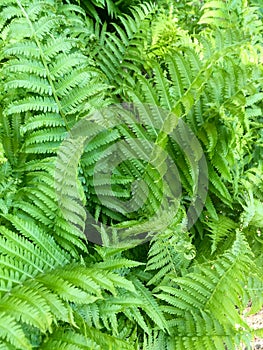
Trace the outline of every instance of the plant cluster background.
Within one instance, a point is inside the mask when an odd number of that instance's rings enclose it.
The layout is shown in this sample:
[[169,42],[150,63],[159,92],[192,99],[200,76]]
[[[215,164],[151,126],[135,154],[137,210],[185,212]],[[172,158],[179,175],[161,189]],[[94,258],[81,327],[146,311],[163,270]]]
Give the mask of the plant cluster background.
[[[263,330],[252,330],[243,317],[244,310],[251,304],[251,314],[258,312],[263,306],[263,181],[263,115],[263,0],[176,1],[50,0],[1,0],[0,5],[0,258],[0,350],[30,350],[34,349],[65,350],[216,350],[249,348],[253,337],[262,335]],[[150,144],[165,151],[176,166],[181,186],[180,198],[174,197],[165,176],[167,169],[160,160],[155,168],[142,155]],[[206,161],[207,184],[205,201],[198,219],[191,223],[187,213],[194,197],[198,207],[199,194],[196,190],[196,179],[205,171],[195,160],[202,156],[193,140],[197,140]],[[111,162],[104,154],[122,141],[129,143],[131,153],[121,162],[112,171],[110,192],[106,177],[95,177],[98,161],[105,171]],[[68,138],[74,128],[87,118],[92,119],[94,127],[84,129],[89,141],[77,155],[75,144]],[[141,180],[148,186],[140,188],[142,195],[147,195],[144,205],[133,211],[124,211],[122,204],[131,201]],[[127,123],[114,123],[110,113],[99,113],[121,104],[127,113]],[[177,204],[174,212],[169,206],[156,218],[164,194]],[[102,244],[97,244],[87,239],[91,228],[101,237]],[[139,243],[140,233],[148,231],[150,239]],[[140,123],[129,122],[130,115],[140,115]],[[120,241],[119,230],[126,233],[126,240]],[[178,143],[169,135],[176,129]],[[94,223],[88,228],[88,216],[92,216]]]

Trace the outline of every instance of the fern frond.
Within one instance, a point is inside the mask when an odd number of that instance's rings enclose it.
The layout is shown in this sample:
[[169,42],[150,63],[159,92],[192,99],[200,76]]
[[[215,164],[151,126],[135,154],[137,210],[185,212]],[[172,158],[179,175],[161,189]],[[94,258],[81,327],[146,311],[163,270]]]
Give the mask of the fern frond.
[[40,51],[36,43],[32,42],[19,42],[5,48],[4,51],[4,53],[6,57],[13,56],[18,56],[18,57],[22,56],[22,58],[40,59]]
[[[83,263],[76,264],[70,261],[70,256],[56,244],[54,239],[41,230],[35,225],[15,216],[8,215],[6,217],[16,231],[1,227],[1,249],[0,268],[2,280],[1,285],[1,296],[0,306],[1,316],[4,320],[8,311],[8,322],[14,335],[11,343],[17,344],[22,349],[30,349],[22,330],[18,326],[23,323],[36,328],[44,332],[51,331],[52,323],[60,321],[72,324],[68,307],[66,302],[82,305],[93,303],[105,296],[107,290],[117,298],[120,291],[126,290],[131,293],[137,293],[134,284],[124,277],[108,270],[106,266],[97,267],[92,265],[88,267]],[[9,340],[10,336],[3,326],[0,333],[1,338]],[[16,332],[20,337],[20,345],[15,337]],[[10,276],[14,276],[11,284]],[[121,339],[115,339],[121,343]],[[94,336],[90,339],[94,341]]]
[[135,278],[131,278],[132,281],[143,303],[142,309],[143,309],[151,320],[157,325],[160,330],[166,331],[167,329],[167,324],[163,314],[161,311],[157,302],[153,297],[150,291],[145,287],[141,281]]
[[204,12],[198,23],[202,24],[215,25],[219,26],[226,27],[229,25],[227,19],[229,20],[228,16],[227,7],[225,4],[220,1],[208,1],[207,3],[203,5],[202,9]]
[[22,134],[30,133],[30,132],[43,128],[48,127],[52,128],[53,127],[59,127],[64,126],[64,123],[59,114],[51,113],[44,113],[46,114],[41,114],[33,116],[29,118],[28,119],[25,125],[22,126]]
[[152,284],[159,285],[163,280],[168,279],[172,276],[177,276],[184,273],[195,255],[195,249],[191,244],[188,236],[184,231],[185,229],[180,225],[173,229],[166,230],[165,232],[160,234],[155,238],[151,242],[151,247],[148,254],[148,259],[147,263],[146,270],[153,271],[154,275],[149,281],[148,284]]
[[3,72],[8,73],[8,72],[21,73],[27,73],[34,74],[39,77],[46,78],[47,73],[45,68],[42,63],[36,60],[28,60],[21,58],[19,59],[14,59],[6,64],[3,68]]
[[[237,232],[237,238],[230,250],[213,262],[195,267],[194,272],[188,274],[182,277],[176,278],[172,278],[175,287],[163,286],[158,287],[162,292],[157,296],[171,306],[164,306],[164,310],[171,314],[181,316],[186,311],[199,313],[201,309],[210,314],[223,324],[225,317],[235,326],[236,323],[248,328],[237,311],[236,306],[242,309],[246,307],[242,302],[243,288],[247,280],[251,268],[253,268],[252,254],[248,245],[245,241],[241,233]],[[227,292],[229,297],[219,310],[216,306],[222,299]],[[230,293],[229,286],[232,285]]]
[[50,112],[59,113],[59,109],[53,98],[43,97],[38,96],[40,97],[27,97],[10,105],[6,110],[6,114],[9,115],[25,112],[31,111]]
[[73,330],[68,329],[67,331],[66,328],[63,332],[63,330],[57,330],[53,333],[49,337],[45,343],[41,344],[41,349],[51,349],[72,350],[85,350],[90,349],[99,350],[102,348],[96,342],[86,336],[77,332]]
[[127,70],[138,70],[133,62],[137,62],[143,66],[142,51],[144,48],[145,36],[140,33],[140,31],[146,32],[149,27],[149,22],[148,18],[150,18],[154,11],[154,6],[148,3],[134,8],[131,15],[120,16],[119,18],[121,25],[113,24],[117,34],[111,34],[106,38],[105,43],[98,55],[98,61],[102,70],[110,81],[110,83],[117,82],[121,87],[122,83],[122,78],[125,74],[127,81],[133,81],[129,79],[129,74],[127,74]]
[[158,350],[158,345],[163,344],[164,347],[181,350],[184,350],[190,348],[196,350],[200,350],[205,347],[212,350],[223,349],[225,348],[235,350],[240,344],[242,340],[245,344],[250,344],[251,337],[243,331],[237,331],[234,326],[227,324],[222,325],[213,317],[201,310],[200,314],[185,313],[185,318],[179,318],[173,321],[172,321],[175,331],[170,337],[166,337],[161,333],[154,342],[154,344]]
[[220,242],[229,235],[231,234],[231,231],[236,229],[237,225],[234,221],[229,218],[225,216],[220,215],[219,214],[218,219],[208,222],[207,223],[208,229],[210,232],[210,236],[212,240],[212,245],[211,249],[212,254],[215,252]]
[[12,89],[23,88],[28,90],[35,91],[40,94],[44,94],[51,95],[52,91],[50,86],[46,80],[42,78],[33,77],[29,77],[29,79],[26,75],[26,77],[18,79],[14,79],[5,83],[5,88],[8,89]]
[[21,349],[30,350],[31,346],[28,340],[22,330],[22,327],[17,324],[13,318],[13,317],[3,313],[1,316],[0,325],[0,336],[2,340],[1,349],[10,349],[9,345],[13,345],[15,349]]

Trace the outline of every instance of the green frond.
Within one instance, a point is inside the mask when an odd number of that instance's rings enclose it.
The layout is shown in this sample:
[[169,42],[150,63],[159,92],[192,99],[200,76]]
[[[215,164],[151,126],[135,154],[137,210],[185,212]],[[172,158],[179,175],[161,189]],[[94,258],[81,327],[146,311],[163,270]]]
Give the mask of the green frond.
[[72,91],[66,95],[63,100],[62,111],[66,114],[71,114],[81,112],[82,110],[80,106],[84,102],[89,98],[92,97],[97,94],[103,93],[105,90],[105,85],[102,83],[94,81],[89,81],[90,86],[80,87],[73,89],[72,87]]
[[[1,229],[2,240],[1,249],[2,256],[0,262],[2,298],[0,304],[0,309],[3,319],[6,312],[10,317],[9,322],[13,333],[20,332],[19,324],[22,322],[39,329],[43,332],[50,331],[53,323],[57,320],[70,323],[68,311],[64,301],[82,305],[92,303],[104,296],[104,291],[108,291],[117,297],[119,290],[125,290],[136,294],[135,286],[128,279],[108,270],[106,266],[96,267],[87,267],[83,264],[69,264],[69,256],[55,242],[53,238],[42,231],[35,225],[17,217],[8,215],[9,221],[20,234],[11,231],[3,227]],[[9,335],[4,332],[2,327],[3,337],[8,339]],[[26,336],[20,336],[21,344]],[[13,276],[13,283],[10,284],[10,276]],[[22,350],[30,347],[20,346]],[[2,282],[6,280],[6,288]],[[14,335],[13,342],[17,341]],[[9,267],[9,276],[7,269]]]
[[52,257],[52,262],[53,266],[64,263],[70,260],[66,259],[67,255],[64,251],[62,254],[62,250],[58,247],[54,248],[54,242],[53,238],[48,235],[45,235],[43,231],[42,233],[37,226],[26,222],[18,217],[11,216],[7,216],[7,217],[18,231],[24,236],[32,241],[37,244],[40,249],[44,252],[49,253]]
[[149,19],[154,12],[154,7],[150,4],[145,3],[131,11],[131,15],[120,16],[119,18],[121,25],[114,25],[117,34],[111,34],[106,38],[105,43],[98,54],[98,64],[109,80],[111,84],[115,81],[122,86],[122,77],[125,76],[126,80],[132,82],[129,78],[129,74],[126,72],[130,70],[133,72],[136,68],[134,62],[143,65],[143,54],[145,42],[145,36],[141,35],[140,31],[147,33],[146,32],[149,27]]
[[121,339],[117,337],[115,337],[109,334],[102,332],[99,329],[88,327],[85,329],[85,333],[88,338],[89,337],[99,345],[101,349],[108,347],[109,349],[113,350],[117,348],[125,350],[132,350],[134,349],[133,345],[128,343],[125,339]]
[[137,261],[135,261],[129,260],[125,258],[114,258],[112,259],[108,259],[105,261],[97,263],[94,265],[97,267],[105,269],[110,270],[126,269],[139,266],[144,264]]
[[57,26],[58,18],[55,16],[53,16],[53,18],[49,16],[43,16],[34,24],[35,28],[35,35],[38,39],[42,40],[46,35],[51,33],[52,29]]
[[65,53],[69,53],[71,48],[72,48],[72,42],[66,38],[62,36],[62,37],[55,38],[49,39],[48,43],[43,45],[43,54],[44,54],[47,61],[51,61],[58,53],[63,52],[65,55]]
[[51,98],[46,97],[42,97],[38,96],[40,97],[27,97],[19,101],[14,102],[13,104],[7,107],[6,111],[6,115],[10,115],[18,113],[26,112],[31,111],[50,112],[59,113],[59,109],[55,101]]
[[86,350],[90,349],[98,350],[103,349],[96,342],[84,335],[77,332],[73,330],[68,329],[68,330],[61,331],[63,330],[57,330],[53,333],[50,336],[42,345],[41,343],[41,349],[51,349],[72,350]]
[[80,52],[73,52],[66,55],[62,54],[58,56],[54,62],[50,65],[50,71],[52,75],[56,78],[58,78],[66,74],[72,69],[79,66],[85,66],[87,61],[86,57]]
[[[27,138],[25,143],[24,144],[25,149],[24,147],[25,152],[30,153],[42,153],[55,152],[59,146],[61,142],[65,138],[66,134],[65,129],[64,127],[57,127],[53,125],[53,127],[49,129],[47,124],[45,129],[39,130],[32,132],[31,133]],[[56,122],[52,120],[52,124]],[[60,123],[61,125],[61,120]],[[43,146],[44,143],[44,148]]]
[[[216,260],[209,263],[194,267],[194,271],[181,277],[171,279],[175,287],[163,286],[158,287],[162,292],[156,296],[171,306],[164,306],[162,309],[170,314],[181,316],[186,311],[199,313],[202,310],[209,313],[223,324],[226,317],[233,325],[237,323],[247,328],[236,308],[237,305],[242,311],[246,306],[242,302],[243,288],[247,281],[248,275],[253,267],[252,254],[248,245],[245,241],[241,233],[237,231],[237,238],[232,247],[224,254]],[[221,304],[221,308],[217,308],[216,306],[228,292],[228,297],[224,304]],[[233,281],[237,281],[232,287],[230,293],[229,286]]]
[[222,349],[226,348],[234,350],[241,344],[241,340],[247,344],[250,342],[250,337],[244,332],[239,332],[232,326],[228,324],[223,325],[214,318],[201,310],[200,314],[185,313],[185,319],[179,318],[172,322],[177,332],[173,334],[168,338],[164,338],[161,334],[159,339],[156,339],[156,344],[164,344],[163,346],[168,348],[182,350],[190,348],[196,350],[200,350],[205,348],[213,350]]
[[205,24],[226,27],[228,26],[227,20],[229,20],[229,16],[227,10],[227,6],[223,3],[220,1],[208,1],[207,3],[203,5],[202,9],[204,12],[202,16],[199,21],[200,24]]
[[22,134],[26,134],[28,132],[32,132],[32,131],[47,127],[52,127],[50,128],[64,126],[64,124],[63,120],[59,114],[51,113],[44,113],[46,114],[41,114],[35,115],[29,118],[28,119],[25,125],[22,126]]
[[220,177],[216,170],[208,163],[209,168],[209,176],[211,188],[211,192],[216,193],[214,194],[222,200],[222,201],[228,205],[231,205],[231,196],[226,186],[223,181],[221,181]]
[[35,287],[33,283],[30,287],[25,286],[13,287],[11,296],[7,294],[1,299],[0,308],[0,312],[7,312],[14,317],[17,321],[21,321],[26,323],[38,327],[41,331],[45,331],[51,328],[50,327],[52,322],[52,316],[50,312],[49,307],[45,300],[41,295],[44,291],[41,285],[35,282]]
[[28,340],[22,330],[21,326],[18,325],[15,321],[13,317],[7,314],[2,313],[1,315],[0,324],[0,336],[2,340],[2,343],[0,349],[10,349],[9,345],[8,344],[12,345],[17,349],[21,349],[30,350],[31,346]]
[[191,261],[195,256],[195,251],[194,247],[190,242],[190,240],[186,232],[184,232],[184,228],[180,225],[174,229],[169,229],[165,232],[160,234],[155,238],[151,241],[151,247],[148,254],[148,259],[147,263],[146,270],[153,271],[154,274],[148,283],[157,285],[162,281],[173,276],[183,275]]
[[22,59],[26,58],[35,59],[40,59],[41,55],[40,56],[40,51],[36,43],[26,41],[28,42],[18,42],[9,46],[4,49],[4,53],[6,57],[13,56],[17,56],[22,58]]
[[68,94],[72,89],[77,87],[78,86],[83,86],[86,82],[90,80],[91,72],[91,71],[88,72],[80,70],[74,70],[74,72],[72,73],[67,74],[64,79],[61,79],[59,83],[55,85],[57,95],[61,98],[62,97]]
[[29,60],[21,58],[19,59],[13,59],[6,64],[3,68],[3,72],[8,73],[8,72],[21,73],[27,73],[34,74],[39,77],[46,78],[47,74],[46,70],[42,62],[40,62],[36,60]]
[[26,89],[30,91],[36,92],[40,94],[44,94],[51,95],[52,91],[50,86],[47,81],[43,78],[34,77],[32,76],[28,78],[27,76],[23,77],[18,77],[15,78],[17,79],[13,79],[5,83],[5,88],[8,89],[16,89],[21,88]]
[[208,229],[210,232],[210,236],[212,240],[212,245],[211,249],[213,254],[215,252],[218,246],[218,244],[220,244],[223,239],[228,238],[226,237],[232,233],[230,232],[234,230],[237,228],[237,224],[227,216],[220,215],[219,214],[218,219],[208,221],[207,223]]
[[[1,31],[4,26],[5,26],[6,22],[13,18],[14,17],[21,17],[21,13],[20,9],[12,5],[16,5],[17,2],[14,0],[8,0],[5,4],[6,7],[2,8],[1,9],[1,23],[0,25]],[[7,6],[8,4],[8,8]]]
[[154,77],[156,92],[159,94],[160,98],[160,106],[167,109],[167,110],[171,110],[172,108],[172,101],[171,97],[169,93],[169,85],[167,79],[164,77],[163,72],[160,67],[159,65],[155,65],[154,68]]
[[157,302],[150,291],[145,287],[141,281],[133,277],[131,279],[143,303],[142,309],[145,311],[148,316],[158,327],[160,329],[164,331],[167,331],[167,324],[164,316]]

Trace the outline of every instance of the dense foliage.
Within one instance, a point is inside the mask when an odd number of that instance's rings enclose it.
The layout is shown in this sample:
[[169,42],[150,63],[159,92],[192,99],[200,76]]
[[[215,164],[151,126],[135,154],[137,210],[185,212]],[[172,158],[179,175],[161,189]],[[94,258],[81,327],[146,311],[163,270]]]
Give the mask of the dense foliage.
[[[262,110],[263,106],[262,72],[263,54],[262,22],[263,16],[259,1],[158,1],[158,4],[135,1],[3,0],[0,5],[0,69],[1,73],[0,116],[1,145],[0,154],[0,349],[138,349],[150,350],[172,349],[235,349],[242,343],[249,344],[255,333],[244,321],[243,312],[251,301],[253,314],[263,306],[262,294],[263,160]],[[150,144],[165,150],[177,167],[181,183],[181,198],[174,213],[169,207],[157,221],[151,220],[160,206],[164,192],[172,196],[161,159],[155,162],[156,170],[142,154]],[[113,173],[111,180],[115,202],[102,176],[96,184],[96,165],[107,149],[126,139],[140,140],[131,144],[134,156],[119,164]],[[197,203],[195,178],[205,170],[185,156],[186,150],[198,158],[197,139],[205,156],[209,183],[202,213],[190,225],[189,206]],[[96,125],[109,126],[94,137],[98,129],[86,128],[86,136],[92,141],[85,145],[80,159],[74,158],[75,144],[66,143],[69,136],[88,115]],[[146,204],[131,212],[124,211],[119,203],[131,201],[134,191],[133,183],[142,179],[148,185]],[[119,123],[95,111],[110,110],[111,106],[121,104],[127,112],[126,123]],[[102,236],[103,246],[88,241],[87,212],[92,214],[97,232]],[[153,236],[151,240],[138,244],[131,237],[138,237],[146,230]],[[137,112],[142,118],[141,124],[128,122]],[[124,242],[119,242],[118,229],[127,234]],[[176,128],[178,137],[177,142],[169,136]],[[69,171],[59,163],[64,160],[69,166]],[[160,119],[151,125],[152,114]],[[72,164],[76,167],[77,173],[71,171]],[[106,170],[109,160],[102,164]],[[197,137],[189,139],[189,132]]]

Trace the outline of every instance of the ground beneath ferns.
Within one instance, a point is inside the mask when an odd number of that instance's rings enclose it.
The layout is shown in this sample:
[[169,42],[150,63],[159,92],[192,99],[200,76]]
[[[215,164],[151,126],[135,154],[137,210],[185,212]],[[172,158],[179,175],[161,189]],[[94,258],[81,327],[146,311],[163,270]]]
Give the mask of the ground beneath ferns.
[[[254,315],[246,317],[246,320],[251,327],[255,329],[263,328],[263,308],[261,311]],[[263,338],[255,338],[252,344],[251,343],[251,348],[249,349],[246,347],[242,348],[245,350],[256,349],[258,350],[261,349],[263,350]]]

